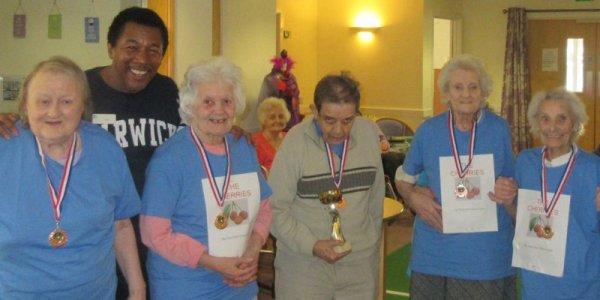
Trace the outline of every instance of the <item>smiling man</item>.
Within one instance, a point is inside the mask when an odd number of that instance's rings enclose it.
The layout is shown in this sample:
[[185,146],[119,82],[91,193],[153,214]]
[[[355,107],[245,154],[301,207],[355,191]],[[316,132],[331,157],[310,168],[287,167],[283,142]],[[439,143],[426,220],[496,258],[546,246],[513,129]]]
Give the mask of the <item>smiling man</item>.
[[157,73],[168,44],[168,34],[166,26],[158,15],[150,9],[135,7],[131,7],[120,12],[114,19],[109,29],[107,46],[109,57],[113,60],[111,65],[96,68],[86,71],[92,93],[94,108],[93,122],[100,125],[113,134],[126,153],[137,190],[141,193],[144,180],[145,169],[155,148],[175,133],[181,121],[178,112],[178,89],[173,80],[166,76]]
[[[181,120],[178,111],[178,89],[173,80],[166,76],[157,73],[168,45],[168,31],[162,19],[152,10],[138,7],[131,7],[120,12],[113,20],[109,28],[107,50],[112,61],[111,65],[93,68],[86,72],[92,95],[94,109],[93,122],[112,133],[125,152],[138,193],[141,193],[145,179],[145,170],[155,149],[176,132]],[[139,237],[139,227],[136,215],[133,220],[144,275],[146,279],[145,260],[147,251]],[[119,283],[117,289],[117,299],[127,299],[128,289],[123,277],[119,272]]]
[[[379,256],[379,241],[382,223],[384,188],[384,180],[378,135],[371,121],[357,116],[360,98],[358,83],[346,74],[327,76],[320,80],[315,89],[314,104],[310,105],[315,116],[291,128],[278,151],[269,176],[269,182],[273,191],[271,232],[277,239],[275,292],[278,298],[291,299],[375,299],[377,295]],[[334,230],[340,223],[340,217],[342,231]],[[330,200],[331,204],[323,205]]]

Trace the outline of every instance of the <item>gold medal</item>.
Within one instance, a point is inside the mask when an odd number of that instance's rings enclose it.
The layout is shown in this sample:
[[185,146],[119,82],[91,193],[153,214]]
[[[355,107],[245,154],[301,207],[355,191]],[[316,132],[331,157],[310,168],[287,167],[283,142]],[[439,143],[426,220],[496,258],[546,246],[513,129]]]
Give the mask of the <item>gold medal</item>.
[[56,248],[64,246],[68,241],[68,237],[67,232],[63,230],[57,227],[57,228],[50,233],[48,239],[48,241],[51,246]]
[[328,204],[341,202],[339,201],[342,200],[342,194],[340,190],[336,188],[322,193],[318,196],[322,204]]
[[226,218],[223,214],[219,214],[216,218],[214,224],[216,228],[221,230],[227,227],[228,225],[228,218]]
[[66,232],[59,227],[59,225],[61,218],[61,205],[67,189],[69,178],[75,157],[77,141],[77,133],[75,131],[63,170],[63,174],[60,181],[58,193],[56,193],[49,176],[46,164],[46,160],[40,143],[36,136],[36,142],[43,167],[45,171],[51,201],[54,212],[54,216],[56,221],[56,228],[48,235],[48,242],[52,247],[56,248],[64,246],[68,241],[68,236]]
[[554,233],[552,227],[548,224],[547,224],[543,226],[543,233],[542,237],[546,239],[551,239],[553,237]]

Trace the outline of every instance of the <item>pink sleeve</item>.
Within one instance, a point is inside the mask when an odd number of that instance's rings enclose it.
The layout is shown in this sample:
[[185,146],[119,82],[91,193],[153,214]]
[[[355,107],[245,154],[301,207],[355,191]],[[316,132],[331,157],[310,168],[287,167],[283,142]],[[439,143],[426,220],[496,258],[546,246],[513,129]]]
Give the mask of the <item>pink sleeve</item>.
[[269,231],[271,220],[271,196],[267,200],[261,201],[259,210],[257,218],[254,227],[253,231],[259,235],[262,239],[263,246],[267,240],[269,235]]
[[196,268],[200,258],[207,251],[207,247],[198,241],[187,235],[173,232],[170,219],[152,216],[140,215],[140,229],[142,242],[148,247],[169,261],[175,264],[192,268]]

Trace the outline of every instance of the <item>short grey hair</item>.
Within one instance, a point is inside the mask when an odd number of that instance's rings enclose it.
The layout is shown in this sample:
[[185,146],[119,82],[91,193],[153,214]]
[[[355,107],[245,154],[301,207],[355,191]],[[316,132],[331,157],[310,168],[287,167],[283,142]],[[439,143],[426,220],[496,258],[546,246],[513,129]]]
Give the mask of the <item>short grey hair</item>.
[[269,113],[274,107],[278,107],[282,109],[284,116],[284,120],[286,123],[290,120],[291,116],[286,103],[283,99],[275,97],[268,97],[263,100],[259,105],[257,109],[257,117],[259,122],[262,126],[266,118]]
[[[449,86],[451,77],[454,72],[458,70],[463,70],[475,72],[479,79],[479,83],[483,98],[482,107],[484,107],[487,101],[487,96],[488,98],[492,91],[493,82],[490,75],[485,71],[484,66],[481,60],[473,55],[464,54],[451,58],[442,68],[438,81],[438,87],[442,95],[446,95],[449,91],[450,87]],[[444,96],[442,100],[444,104],[448,104],[448,99]]]
[[18,99],[18,109],[22,123],[25,128],[30,128],[28,113],[26,107],[29,100],[29,88],[35,76],[43,72],[51,72],[53,75],[60,74],[66,75],[74,79],[79,89],[83,104],[83,111],[81,119],[88,121],[92,121],[93,107],[91,94],[87,78],[83,70],[72,60],[63,56],[54,56],[43,61],[39,62],[27,76],[23,82]]
[[189,67],[185,74],[184,81],[179,93],[179,105],[180,103],[179,113],[183,123],[188,124],[192,116],[191,109],[195,102],[199,92],[198,87],[203,84],[218,82],[222,82],[228,84],[232,87],[236,113],[238,115],[245,110],[245,97],[241,81],[241,69],[223,57],[213,57],[213,58]]
[[570,136],[569,141],[570,143],[574,143],[584,132],[584,127],[588,120],[588,118],[584,103],[574,94],[561,87],[548,91],[541,91],[535,94],[529,105],[527,113],[527,119],[530,126],[530,132],[534,135],[539,137],[540,133],[539,126],[539,109],[542,103],[546,101],[556,101],[564,103],[569,107],[571,120],[573,123],[573,131]]

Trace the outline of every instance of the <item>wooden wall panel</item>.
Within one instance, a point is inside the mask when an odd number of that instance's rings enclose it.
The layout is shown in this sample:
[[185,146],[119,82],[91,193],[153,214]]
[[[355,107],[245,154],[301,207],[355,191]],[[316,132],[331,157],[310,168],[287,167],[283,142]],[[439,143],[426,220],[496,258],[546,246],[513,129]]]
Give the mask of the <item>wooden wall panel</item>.
[[169,77],[174,78],[174,0],[147,0],[147,4],[148,8],[152,9],[162,18],[166,25],[168,30],[169,38],[169,44],[158,72]]

